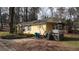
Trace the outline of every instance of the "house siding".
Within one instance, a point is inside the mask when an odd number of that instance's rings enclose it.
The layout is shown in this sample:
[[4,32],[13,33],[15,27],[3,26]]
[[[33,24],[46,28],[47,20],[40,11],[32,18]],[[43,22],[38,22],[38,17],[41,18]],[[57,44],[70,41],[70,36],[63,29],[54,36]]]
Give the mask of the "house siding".
[[25,29],[24,33],[30,34],[34,34],[36,32],[40,33],[42,35],[45,33],[46,29],[46,24],[39,24],[37,25],[33,25],[31,26],[31,30],[28,31]]

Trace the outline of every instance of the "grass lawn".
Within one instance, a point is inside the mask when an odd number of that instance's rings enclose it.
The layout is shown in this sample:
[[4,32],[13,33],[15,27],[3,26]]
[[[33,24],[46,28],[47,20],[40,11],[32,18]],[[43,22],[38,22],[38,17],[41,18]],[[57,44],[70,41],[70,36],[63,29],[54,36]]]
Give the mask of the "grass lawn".
[[79,40],[79,34],[66,34],[63,36],[70,38],[78,38]]
[[[66,34],[64,39],[66,40],[60,42],[64,43],[66,45],[75,47],[79,47],[79,34]],[[0,32],[0,36],[4,36],[11,35],[9,32]]]
[[11,34],[8,32],[0,32],[0,36],[5,36]]
[[65,41],[62,41],[63,43],[69,46],[78,47],[79,47],[79,34],[66,34],[65,37]]
[[62,41],[62,43],[64,43],[66,45],[74,47],[78,47],[79,49],[79,41]]

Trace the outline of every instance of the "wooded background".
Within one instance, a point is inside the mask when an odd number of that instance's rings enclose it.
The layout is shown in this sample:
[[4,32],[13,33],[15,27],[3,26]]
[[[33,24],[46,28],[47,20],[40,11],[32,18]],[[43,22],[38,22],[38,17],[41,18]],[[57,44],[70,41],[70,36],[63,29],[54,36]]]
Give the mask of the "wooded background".
[[68,27],[69,25],[69,30],[72,30],[72,26],[74,29],[79,28],[79,7],[0,7],[0,31],[10,31],[10,33],[12,33],[16,30],[15,29],[16,24],[24,22],[32,21],[37,20],[42,20],[55,17],[55,18],[59,18],[66,23],[67,23]]

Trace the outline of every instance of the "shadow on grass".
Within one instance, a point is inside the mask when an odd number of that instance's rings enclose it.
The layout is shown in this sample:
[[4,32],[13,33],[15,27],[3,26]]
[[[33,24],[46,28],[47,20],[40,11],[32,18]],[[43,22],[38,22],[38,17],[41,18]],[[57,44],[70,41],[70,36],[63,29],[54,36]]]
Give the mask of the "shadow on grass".
[[60,41],[79,41],[79,38],[75,38],[69,37],[64,37],[64,39]]

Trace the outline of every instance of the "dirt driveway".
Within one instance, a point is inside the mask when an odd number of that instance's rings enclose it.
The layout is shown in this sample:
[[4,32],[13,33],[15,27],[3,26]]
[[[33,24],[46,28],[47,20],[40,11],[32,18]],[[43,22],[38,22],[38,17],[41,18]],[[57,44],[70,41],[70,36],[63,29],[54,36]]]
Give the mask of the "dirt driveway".
[[79,50],[78,48],[70,47],[64,44],[60,41],[51,41],[43,39],[42,40],[40,39],[41,40],[32,39],[26,38],[28,39],[20,39],[6,40],[7,39],[3,40],[5,39],[0,39],[0,50],[3,51],[1,50],[6,51],[75,51]]

